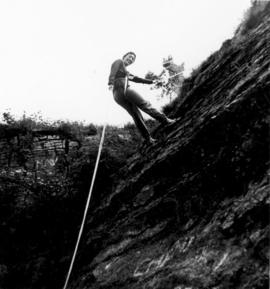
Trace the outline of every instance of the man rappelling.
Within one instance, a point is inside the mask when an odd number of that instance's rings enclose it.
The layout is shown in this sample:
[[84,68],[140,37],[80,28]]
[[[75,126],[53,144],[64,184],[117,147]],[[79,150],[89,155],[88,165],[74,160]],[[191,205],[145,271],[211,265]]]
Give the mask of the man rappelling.
[[164,114],[156,109],[148,102],[138,93],[134,90],[129,87],[129,81],[138,82],[136,83],[153,84],[154,81],[138,77],[131,74],[125,68],[135,62],[136,54],[133,52],[129,52],[124,55],[122,59],[115,60],[112,65],[108,84],[110,89],[113,93],[114,100],[128,112],[132,117],[139,131],[147,143],[150,144],[157,142],[150,134],[140,111],[141,110],[160,122],[160,123],[165,125],[175,122],[175,120],[169,118]]

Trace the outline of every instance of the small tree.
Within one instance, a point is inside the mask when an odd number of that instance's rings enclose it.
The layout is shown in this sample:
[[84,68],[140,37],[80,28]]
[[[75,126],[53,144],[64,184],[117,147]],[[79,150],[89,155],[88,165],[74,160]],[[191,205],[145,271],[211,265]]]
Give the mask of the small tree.
[[181,89],[184,78],[183,74],[184,68],[184,62],[180,65],[175,64],[171,55],[169,55],[168,58],[163,58],[163,64],[162,62],[163,69],[159,75],[157,75],[150,71],[146,74],[145,78],[153,80],[155,80],[155,84],[153,88],[154,89],[161,89],[161,93],[160,97],[169,97],[170,101],[177,96]]

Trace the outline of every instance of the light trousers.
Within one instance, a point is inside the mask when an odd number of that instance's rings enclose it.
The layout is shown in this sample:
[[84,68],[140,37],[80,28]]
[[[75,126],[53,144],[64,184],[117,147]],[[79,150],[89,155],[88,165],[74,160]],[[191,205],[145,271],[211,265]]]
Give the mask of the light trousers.
[[150,137],[150,134],[147,128],[141,112],[139,111],[141,110],[160,122],[162,123],[166,123],[167,119],[166,115],[157,110],[138,93],[134,90],[128,87],[125,94],[123,89],[119,87],[114,89],[113,92],[114,100],[128,112],[132,117],[139,131],[143,137],[148,141]]

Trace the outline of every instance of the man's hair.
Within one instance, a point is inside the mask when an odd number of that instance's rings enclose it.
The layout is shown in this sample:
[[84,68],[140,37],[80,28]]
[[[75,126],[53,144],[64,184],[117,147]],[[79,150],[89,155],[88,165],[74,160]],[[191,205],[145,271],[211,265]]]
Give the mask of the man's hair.
[[134,52],[130,51],[131,52],[127,52],[122,58],[123,60],[127,55],[132,54],[136,60],[136,54]]

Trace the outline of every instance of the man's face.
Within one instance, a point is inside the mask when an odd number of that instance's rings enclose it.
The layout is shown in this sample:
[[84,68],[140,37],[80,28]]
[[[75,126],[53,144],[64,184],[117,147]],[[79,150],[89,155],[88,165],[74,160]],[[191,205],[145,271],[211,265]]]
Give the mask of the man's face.
[[135,61],[135,55],[131,54],[129,54],[125,56],[123,60],[123,61],[125,65],[126,66],[127,66],[131,64]]

